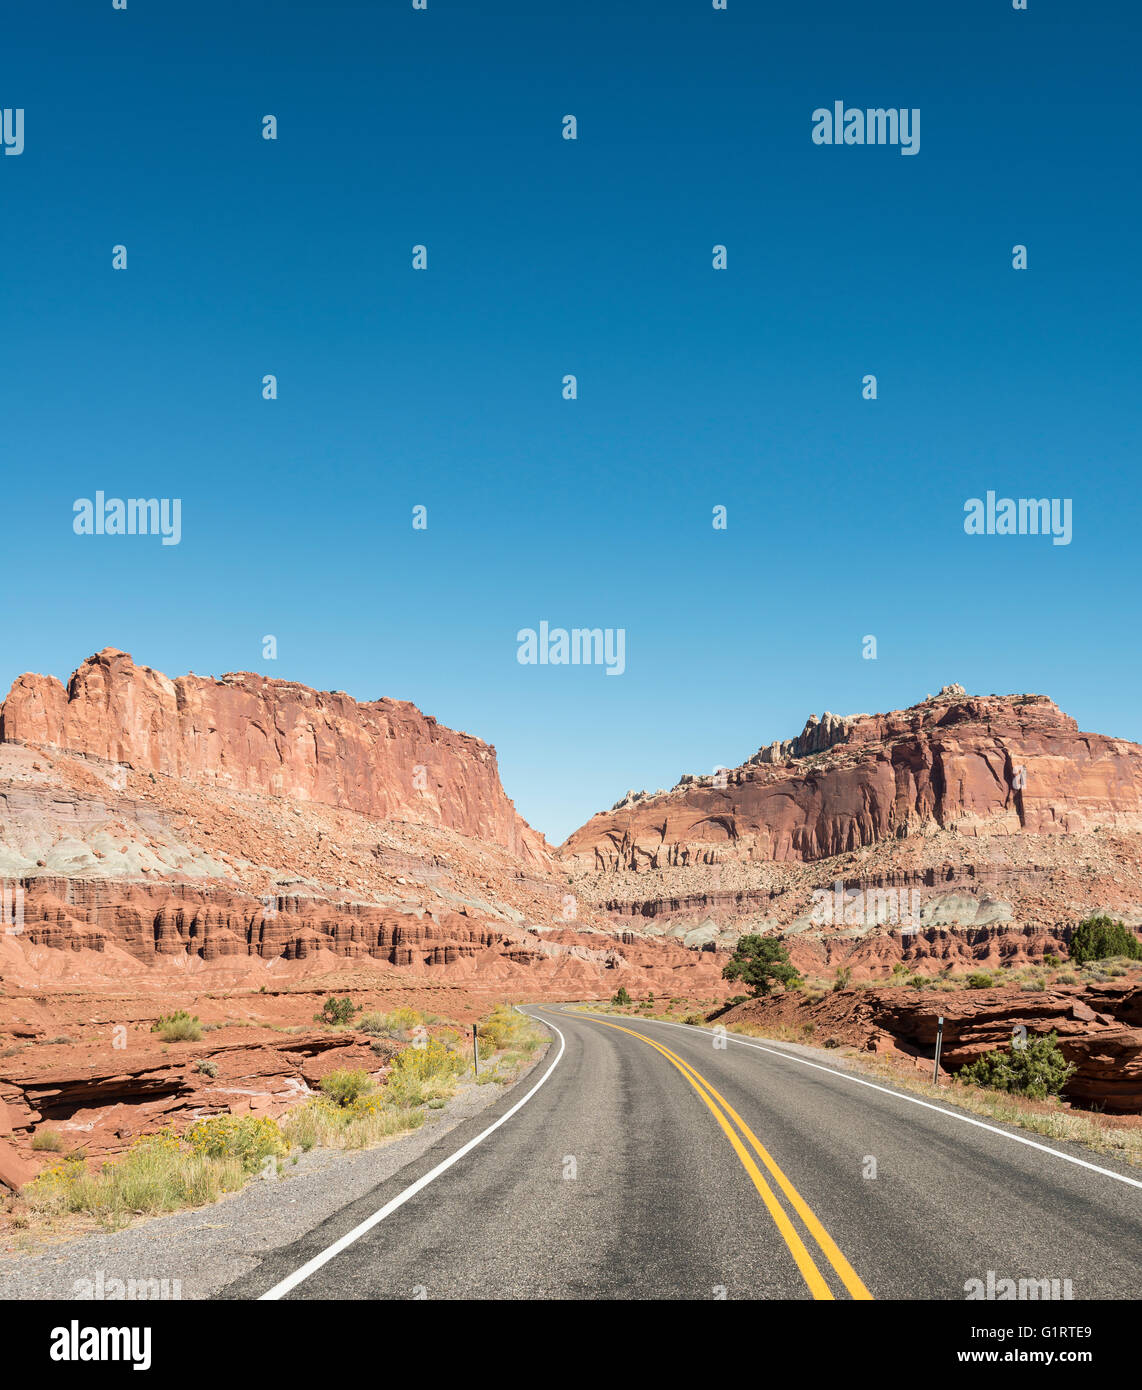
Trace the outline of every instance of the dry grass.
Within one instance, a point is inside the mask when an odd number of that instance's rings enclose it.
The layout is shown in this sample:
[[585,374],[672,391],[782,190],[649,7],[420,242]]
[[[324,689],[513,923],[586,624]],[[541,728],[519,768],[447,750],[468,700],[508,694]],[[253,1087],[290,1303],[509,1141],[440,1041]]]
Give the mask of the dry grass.
[[[898,962],[891,974],[885,977],[853,982],[847,987],[863,989],[911,988],[947,993],[980,988],[1018,988],[1028,992],[1050,989],[1060,985],[1080,985],[1118,981],[1129,983],[1142,982],[1142,961],[1119,957],[1086,963],[1080,967],[1066,961],[1015,966],[982,967],[969,965],[957,973],[950,965],[936,969],[934,962]],[[818,994],[832,990],[836,982],[809,976],[803,983],[802,993]]]
[[65,1147],[63,1137],[58,1131],[40,1130],[34,1134],[31,1143],[32,1151],[57,1152],[62,1153]]
[[238,1190],[267,1158],[274,1162],[287,1148],[274,1121],[222,1116],[196,1122],[182,1139],[167,1131],[141,1138],[121,1158],[91,1172],[74,1156],[42,1172],[20,1192],[26,1211],[44,1220],[83,1213],[108,1229],[117,1229],[139,1215],[149,1216],[214,1202],[226,1193]]
[[[380,1086],[366,1073],[337,1072],[324,1079],[330,1093],[315,1096],[286,1113],[280,1120],[222,1115],[196,1122],[180,1137],[168,1130],[138,1139],[123,1156],[89,1172],[80,1154],[68,1155],[29,1183],[11,1204],[12,1226],[24,1230],[36,1225],[40,1234],[58,1234],[57,1225],[66,1219],[73,1235],[81,1218],[105,1229],[118,1229],[135,1218],[209,1204],[242,1187],[258,1170],[279,1176],[283,1156],[316,1148],[365,1149],[412,1131],[424,1124],[426,1108],[441,1108],[472,1070],[459,1031],[427,1037],[425,1025],[440,1021],[434,1016],[403,1009],[370,1018],[375,1033],[414,1031],[415,1039],[394,1058],[386,1085]],[[534,1021],[500,1004],[479,1027],[482,1060],[480,1084],[510,1081],[546,1038]],[[45,1129],[32,1144],[37,1150],[58,1152],[63,1138]]]
[[291,1147],[306,1152],[314,1148],[335,1149],[362,1149],[372,1147],[386,1140],[419,1128],[426,1118],[422,1109],[385,1104],[373,1096],[344,1107],[324,1097],[318,1097],[290,1110],[280,1122],[281,1133]]

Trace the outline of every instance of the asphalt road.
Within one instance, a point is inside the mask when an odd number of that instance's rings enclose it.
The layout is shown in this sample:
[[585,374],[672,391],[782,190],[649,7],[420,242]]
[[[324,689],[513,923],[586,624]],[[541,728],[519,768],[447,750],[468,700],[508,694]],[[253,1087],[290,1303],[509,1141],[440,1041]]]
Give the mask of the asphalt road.
[[1142,1187],[1138,1172],[1089,1151],[997,1125],[994,1131],[808,1057],[802,1050],[729,1036],[720,1048],[709,1031],[623,1017],[596,1018],[557,1007],[526,1010],[558,1032],[541,1065],[491,1109],[451,1131],[415,1162],[220,1293],[220,1298],[353,1299],[472,1298],[965,1299],[972,1279],[1070,1280],[1072,1298],[1135,1298],[1142,1272]]

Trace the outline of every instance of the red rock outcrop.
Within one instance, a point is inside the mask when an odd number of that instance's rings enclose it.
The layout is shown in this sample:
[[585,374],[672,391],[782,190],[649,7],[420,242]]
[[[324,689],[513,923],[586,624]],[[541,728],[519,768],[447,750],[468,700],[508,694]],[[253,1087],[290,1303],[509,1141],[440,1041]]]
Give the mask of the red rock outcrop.
[[82,664],[65,687],[55,678],[27,673],[16,680],[0,712],[0,741],[40,745],[95,757],[166,776],[215,784],[221,788],[343,807],[371,817],[442,826],[476,839],[501,845],[537,866],[548,861],[547,843],[521,819],[500,784],[494,748],[472,736],[450,730],[409,703],[386,698],[361,704],[342,692],[325,692],[251,673],[230,673],[217,680],[188,674],[173,680],[151,668],[136,666],[128,654],[108,647]]
[[613,810],[598,814],[568,838],[559,851],[564,861],[578,868],[607,872],[747,860],[814,862],[937,827],[969,836],[991,833],[1054,835],[1085,831],[1097,826],[1142,831],[1142,747],[1122,740],[1083,732],[1047,698],[1039,695],[972,697],[953,692],[891,714],[810,720],[801,738],[766,748],[724,776],[724,787],[713,777],[687,778],[669,793],[625,797]]
[[[890,714],[812,717],[799,737],[766,746],[740,766],[714,776],[684,777],[670,792],[631,793],[573,833],[558,852],[580,901],[619,922],[650,921],[660,933],[695,940],[695,932],[728,947],[743,930],[786,933],[808,966],[812,957],[853,964],[861,973],[887,973],[889,958],[991,961],[1058,948],[1082,917],[1104,911],[1142,925],[1142,745],[1083,732],[1044,695],[970,697],[954,685],[919,704]],[[830,903],[846,896],[893,899],[891,924],[906,924],[910,941],[885,929],[885,922],[830,911]]]
[[[323,1074],[338,1067],[356,1067],[375,1073],[380,1061],[367,1035],[346,1031],[336,1034],[312,1032],[285,1038],[268,1033],[252,1041],[220,1045],[180,1044],[175,1050],[130,1053],[106,1049],[101,1061],[19,1069],[6,1062],[0,1070],[0,1093],[12,1118],[11,1134],[22,1141],[43,1126],[59,1130],[93,1156],[122,1149],[137,1135],[168,1124],[180,1129],[195,1119],[220,1112],[278,1114],[305,1097]],[[208,1057],[212,1065],[204,1072],[197,1060]],[[399,1046],[385,1042],[390,1058]]]
[[721,1016],[727,1021],[778,1024],[800,1028],[812,1041],[854,1045],[869,1051],[899,1052],[920,1060],[930,1076],[939,1016],[945,1018],[941,1065],[952,1074],[985,1052],[1009,1047],[1015,1029],[1025,1028],[1029,1037],[1056,1031],[1061,1052],[1076,1068],[1063,1093],[1074,1102],[1123,1115],[1142,1111],[1142,987],[1128,984],[1095,984],[1031,992],[1012,988],[931,993],[905,989],[842,991],[815,1000],[796,992],[743,1003]]
[[712,954],[618,930],[605,916],[580,908],[542,838],[522,823],[499,785],[493,749],[388,700],[368,705],[257,677],[171,680],[106,651],[80,668],[66,693],[56,682],[23,676],[3,708],[0,748],[0,1031],[8,989],[43,991],[63,982],[91,991],[123,979],[146,990],[192,973],[225,990],[353,967],[372,982],[405,991],[415,979],[444,979],[485,996],[595,998],[614,993],[616,973],[631,989],[684,989],[716,998],[728,992]]

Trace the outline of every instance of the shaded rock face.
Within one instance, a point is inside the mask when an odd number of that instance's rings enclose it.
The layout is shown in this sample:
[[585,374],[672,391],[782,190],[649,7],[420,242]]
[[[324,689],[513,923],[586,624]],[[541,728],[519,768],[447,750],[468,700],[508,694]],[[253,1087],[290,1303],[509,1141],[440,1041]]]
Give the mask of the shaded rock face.
[[342,692],[324,692],[250,673],[232,673],[218,680],[190,675],[173,680],[151,668],[136,666],[128,654],[109,648],[83,662],[65,689],[54,677],[26,674],[16,680],[0,712],[0,741],[43,745],[173,777],[212,783],[224,789],[327,804],[374,817],[442,826],[479,840],[493,842],[537,866],[549,861],[546,842],[521,819],[500,784],[494,748],[476,738],[447,729],[409,703],[387,699],[360,704]]
[[199,1045],[190,1052],[210,1056],[213,1066],[205,1073],[193,1055],[171,1056],[157,1050],[136,1055],[106,1051],[101,1061],[24,1071],[6,1064],[0,1072],[0,1100],[10,1117],[8,1149],[21,1166],[7,1172],[0,1146],[0,1183],[16,1190],[33,1177],[43,1163],[59,1161],[50,1154],[40,1157],[28,1148],[31,1134],[44,1128],[60,1133],[69,1149],[79,1144],[87,1156],[100,1158],[125,1150],[136,1137],[165,1125],[180,1131],[196,1119],[220,1113],[279,1115],[308,1096],[325,1073],[338,1067],[361,1068],[380,1078],[379,1059],[365,1034],[348,1031],[339,1034],[313,1033],[286,1039],[271,1036],[215,1048]]
[[730,861],[814,862],[936,828],[970,836],[990,833],[1060,835],[1106,826],[1142,831],[1142,746],[1078,730],[1076,723],[1044,696],[969,697],[952,690],[903,711],[810,721],[800,738],[771,746],[718,781],[707,776],[656,796],[625,800],[614,810],[597,815],[570,836],[559,851],[565,863],[581,871],[609,873]]

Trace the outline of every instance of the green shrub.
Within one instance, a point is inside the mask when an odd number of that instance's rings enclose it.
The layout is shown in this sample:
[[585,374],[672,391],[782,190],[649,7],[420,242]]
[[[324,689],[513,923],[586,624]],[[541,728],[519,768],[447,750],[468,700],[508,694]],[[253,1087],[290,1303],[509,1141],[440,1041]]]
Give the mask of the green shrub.
[[1059,1095],[1075,1068],[1067,1062],[1057,1044],[1057,1033],[1053,1031],[1048,1034],[1027,1039],[1021,1047],[1013,1042],[1007,1049],[988,1052],[960,1070],[956,1079],[964,1083],[1041,1100],[1051,1095]]
[[1082,965],[1088,962],[1117,956],[1135,960],[1142,959],[1142,943],[1135,932],[1120,921],[1116,921],[1105,915],[1097,915],[1086,919],[1076,927],[1070,941],[1070,958],[1077,964]]
[[347,997],[341,999],[331,996],[325,1000],[320,1011],[314,1016],[314,1020],[320,1023],[335,1025],[342,1025],[350,1023],[359,1011],[359,1006]]
[[39,1130],[33,1136],[31,1143],[32,1151],[62,1152],[64,1147],[63,1137],[58,1131],[46,1130]]
[[728,980],[740,980],[751,988],[755,997],[768,996],[776,982],[788,990],[800,983],[800,977],[792,965],[787,951],[775,937],[747,934],[739,938],[731,960],[723,969],[722,976]]
[[219,1069],[217,1063],[210,1059],[199,1059],[195,1065],[195,1069],[200,1073],[212,1078],[217,1077]]
[[630,1005],[632,1001],[628,992],[624,986],[620,986],[612,998],[611,1003],[615,1005],[626,1006]]
[[968,975],[965,982],[967,988],[972,989],[985,989],[993,987],[995,982],[992,976],[985,972],[973,972]]
[[430,1037],[423,1044],[406,1048],[393,1059],[383,1093],[386,1102],[402,1109],[411,1109],[450,1095],[454,1092],[458,1078],[468,1070],[467,1058],[452,1048],[442,1038]]
[[849,988],[852,977],[852,968],[848,965],[837,967],[834,981],[832,987],[833,992],[840,992]]
[[335,1103],[341,1106],[347,1106],[367,1095],[375,1089],[374,1084],[368,1073],[363,1070],[337,1069],[328,1073],[319,1082],[319,1089]]
[[193,1041],[201,1040],[203,1030],[199,1018],[191,1015],[186,1011],[180,1009],[168,1015],[160,1016],[152,1027],[151,1031],[159,1033],[164,1041],[169,1042],[186,1040]]

